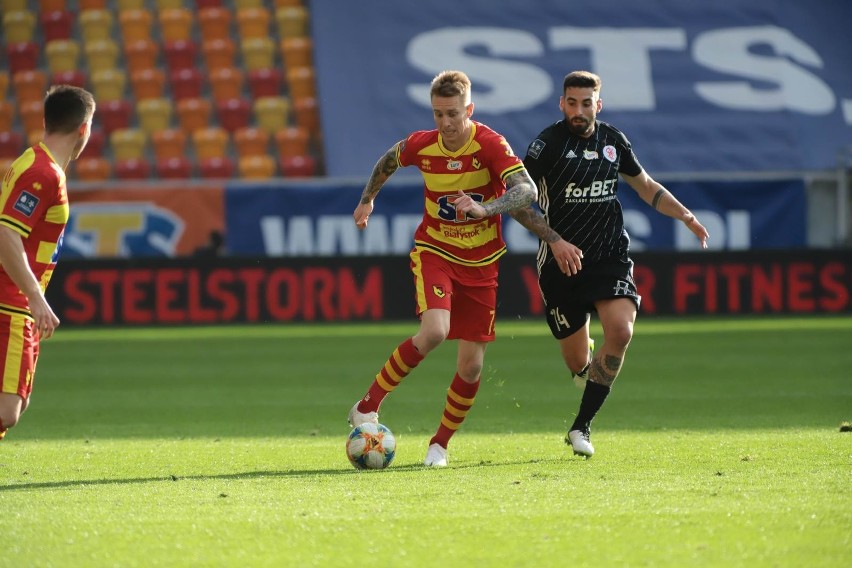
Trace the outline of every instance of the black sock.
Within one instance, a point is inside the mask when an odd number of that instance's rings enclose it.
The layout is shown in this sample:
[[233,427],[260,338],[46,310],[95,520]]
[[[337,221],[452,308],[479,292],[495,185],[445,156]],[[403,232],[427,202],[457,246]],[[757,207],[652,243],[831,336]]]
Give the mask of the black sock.
[[611,387],[600,384],[590,380],[587,381],[577,416],[570,430],[580,430],[585,431],[590,428],[590,424],[611,391]]

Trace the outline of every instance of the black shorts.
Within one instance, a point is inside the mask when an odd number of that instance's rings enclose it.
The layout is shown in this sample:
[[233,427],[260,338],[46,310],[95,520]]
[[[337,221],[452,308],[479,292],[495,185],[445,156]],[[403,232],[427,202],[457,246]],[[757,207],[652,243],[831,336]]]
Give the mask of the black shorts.
[[576,275],[568,276],[561,272],[553,262],[546,263],[539,277],[539,285],[545,304],[545,311],[548,324],[554,337],[560,339],[568,337],[583,327],[595,309],[594,303],[599,300],[622,297],[627,297],[634,301],[638,309],[641,301],[633,277],[633,262],[629,259],[625,261],[617,260],[604,261],[583,267]]

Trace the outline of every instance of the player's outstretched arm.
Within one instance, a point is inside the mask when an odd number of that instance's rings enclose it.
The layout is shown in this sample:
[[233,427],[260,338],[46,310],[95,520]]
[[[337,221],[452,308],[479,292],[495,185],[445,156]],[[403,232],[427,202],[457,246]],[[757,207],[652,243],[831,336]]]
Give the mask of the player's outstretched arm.
[[537,188],[527,171],[524,169],[509,175],[506,179],[506,192],[500,197],[483,205],[478,203],[469,196],[460,191],[460,197],[454,204],[457,211],[464,213],[474,218],[483,218],[499,214],[506,213],[528,206],[536,200],[538,195]]
[[390,148],[378,161],[374,167],[372,172],[353,215],[357,227],[361,229],[366,228],[369,217],[373,210],[373,201],[384,184],[398,168],[398,163],[396,157],[396,153],[399,142]]

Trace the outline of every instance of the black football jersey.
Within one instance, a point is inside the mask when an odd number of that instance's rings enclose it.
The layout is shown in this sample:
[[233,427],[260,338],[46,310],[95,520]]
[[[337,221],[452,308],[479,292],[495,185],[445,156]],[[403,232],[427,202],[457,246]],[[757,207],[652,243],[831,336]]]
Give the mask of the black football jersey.
[[[612,259],[627,260],[629,248],[629,238],[625,229],[621,205],[617,198],[620,171],[631,176],[639,175],[642,169],[627,139],[619,130],[605,122],[597,121],[593,135],[585,138],[572,134],[565,119],[546,127],[529,146],[523,163],[539,189],[538,203],[549,225],[566,240],[583,250],[583,263]],[[540,242],[538,258],[539,269],[546,262],[552,262],[552,255],[546,243]]]

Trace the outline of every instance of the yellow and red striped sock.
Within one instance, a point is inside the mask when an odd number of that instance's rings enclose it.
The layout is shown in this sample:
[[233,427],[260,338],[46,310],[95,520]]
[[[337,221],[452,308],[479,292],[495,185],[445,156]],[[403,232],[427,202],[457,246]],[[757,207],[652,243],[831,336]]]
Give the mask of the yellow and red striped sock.
[[374,381],[367,393],[358,406],[358,411],[364,413],[377,411],[386,395],[393,391],[408,374],[425,358],[416,348],[412,342],[412,338],[408,338],[395,349],[381,370],[376,376]]
[[446,448],[450,439],[460,426],[474,402],[475,396],[481,382],[468,383],[456,374],[448,390],[446,403],[441,422],[435,436],[430,440],[429,444],[437,443]]

